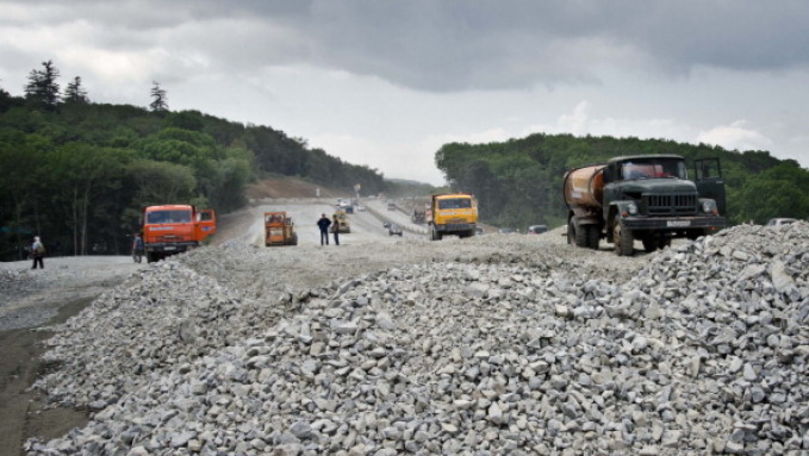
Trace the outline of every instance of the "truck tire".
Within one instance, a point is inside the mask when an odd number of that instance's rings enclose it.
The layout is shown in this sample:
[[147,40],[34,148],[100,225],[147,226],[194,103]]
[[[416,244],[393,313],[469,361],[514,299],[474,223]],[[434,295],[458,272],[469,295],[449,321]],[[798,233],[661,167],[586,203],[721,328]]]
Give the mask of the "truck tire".
[[441,240],[441,233],[439,233],[436,229],[434,225],[432,225],[430,229],[430,239],[433,241]]
[[613,229],[613,241],[616,254],[620,256],[632,256],[634,253],[634,236],[630,229],[625,229],[620,222],[616,222]]
[[156,262],[159,260],[158,254],[155,252],[147,252],[147,263],[151,263]]
[[578,247],[589,247],[588,240],[588,226],[578,225],[577,227],[574,223],[574,229],[575,245]]
[[598,225],[587,225],[583,227],[585,229],[587,240],[587,247],[595,250],[599,249],[600,236],[601,234],[600,229]]

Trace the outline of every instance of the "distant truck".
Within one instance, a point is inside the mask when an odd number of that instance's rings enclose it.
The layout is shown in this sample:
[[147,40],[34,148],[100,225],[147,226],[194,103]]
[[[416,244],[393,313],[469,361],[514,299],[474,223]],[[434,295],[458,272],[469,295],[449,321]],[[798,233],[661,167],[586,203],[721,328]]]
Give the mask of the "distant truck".
[[294,245],[298,245],[298,237],[294,230],[294,225],[291,218],[287,216],[287,212],[280,211],[276,212],[264,212],[265,232],[265,247],[273,246]]
[[444,235],[457,235],[462,238],[474,236],[476,232],[478,217],[477,203],[472,195],[463,193],[454,193],[452,194],[441,194],[432,196],[428,222],[431,240],[441,240]]
[[333,217],[336,219],[336,226],[331,229],[338,231],[336,232],[340,233],[350,233],[351,231],[350,224],[346,212],[343,210],[337,210]]
[[193,205],[161,205],[144,207],[142,215],[142,228],[144,244],[144,248],[148,262],[154,262],[173,254],[182,252],[198,246],[209,237],[216,233],[216,215],[213,209],[197,210]]
[[613,244],[617,255],[633,255],[635,238],[641,240],[646,251],[651,251],[668,246],[673,238],[686,237],[692,239],[718,230],[727,224],[724,214],[724,185],[718,159],[697,160],[697,182],[689,180],[684,159],[677,155],[642,155],[616,157],[603,164],[574,169],[566,173],[563,180],[564,201],[569,209],[567,234],[568,242],[597,250],[602,237]]

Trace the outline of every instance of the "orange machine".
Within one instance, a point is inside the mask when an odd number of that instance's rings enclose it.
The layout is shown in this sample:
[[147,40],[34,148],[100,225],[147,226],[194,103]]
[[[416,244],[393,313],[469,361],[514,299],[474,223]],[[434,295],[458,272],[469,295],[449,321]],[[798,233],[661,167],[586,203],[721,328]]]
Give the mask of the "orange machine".
[[144,246],[148,262],[154,262],[172,254],[179,253],[198,246],[210,236],[216,232],[216,216],[215,211],[211,209],[197,211],[195,207],[190,205],[160,205],[143,208],[142,227]]
[[287,216],[286,212],[281,211],[279,212],[264,212],[265,230],[265,246],[297,245],[298,241],[297,235],[294,230],[294,225],[291,218]]

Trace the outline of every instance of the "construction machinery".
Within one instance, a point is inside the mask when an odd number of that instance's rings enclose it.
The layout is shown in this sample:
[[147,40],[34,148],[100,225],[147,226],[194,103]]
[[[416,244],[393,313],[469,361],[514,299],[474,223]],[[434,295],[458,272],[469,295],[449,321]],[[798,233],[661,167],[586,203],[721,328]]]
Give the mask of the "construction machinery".
[[476,226],[478,218],[477,202],[472,195],[460,193],[433,195],[428,219],[430,240],[441,240],[444,235],[457,235],[462,238],[474,236],[476,232]]
[[335,230],[339,233],[350,233],[351,231],[350,224],[345,210],[337,210],[334,215],[334,222],[332,222],[336,224]]
[[216,232],[216,215],[213,209],[197,210],[193,205],[177,204],[171,205],[161,205],[144,207],[142,215],[142,232],[147,262],[154,262],[173,254],[179,253],[201,245],[205,240]]
[[274,246],[297,245],[298,241],[297,235],[294,230],[294,225],[292,219],[288,217],[286,212],[281,211],[264,213],[265,231],[265,246]]
[[411,217],[411,221],[415,224],[424,224],[425,222],[425,218],[426,212],[427,211],[423,210],[414,209],[412,214]]
[[563,182],[564,200],[568,208],[568,242],[597,250],[602,237],[613,244],[617,255],[632,255],[634,239],[641,240],[646,251],[651,251],[668,246],[673,238],[685,237],[693,239],[716,231],[728,223],[722,215],[724,207],[724,187],[718,160],[702,160],[697,163],[697,182],[689,180],[684,159],[677,155],[640,155],[616,157],[603,164],[574,169],[566,173]]

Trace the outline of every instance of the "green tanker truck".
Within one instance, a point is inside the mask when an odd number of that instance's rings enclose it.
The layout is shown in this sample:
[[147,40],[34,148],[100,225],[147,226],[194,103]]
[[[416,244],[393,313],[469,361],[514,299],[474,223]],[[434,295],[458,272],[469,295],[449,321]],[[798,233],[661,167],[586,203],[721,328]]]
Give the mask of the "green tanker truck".
[[684,237],[695,239],[700,236],[712,233],[726,226],[724,185],[718,159],[697,160],[696,165],[696,181],[689,180],[684,159],[677,155],[641,155],[616,157],[606,163],[574,169],[566,173],[563,182],[564,200],[568,208],[567,242],[583,247],[598,249],[601,238],[613,244],[617,255],[633,255],[635,239],[642,241],[645,251],[651,251],[670,245],[672,239]]

